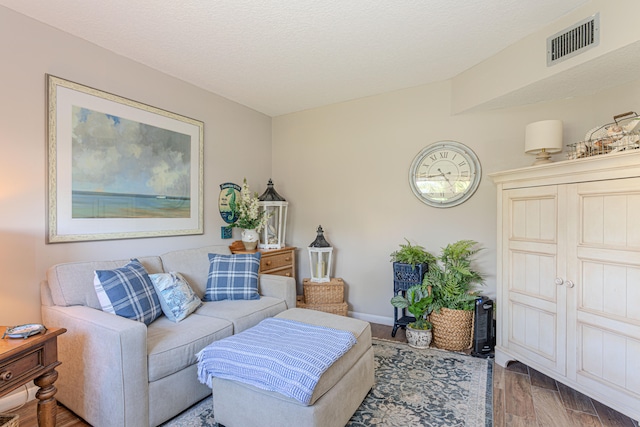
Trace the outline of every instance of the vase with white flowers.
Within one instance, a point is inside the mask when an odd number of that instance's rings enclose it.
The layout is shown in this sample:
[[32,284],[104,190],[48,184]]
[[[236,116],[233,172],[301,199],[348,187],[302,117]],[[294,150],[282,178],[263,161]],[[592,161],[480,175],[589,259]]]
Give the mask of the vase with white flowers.
[[228,226],[230,228],[242,228],[242,241],[246,250],[255,250],[258,244],[260,230],[266,225],[268,218],[265,212],[259,209],[259,201],[257,192],[253,193],[250,190],[246,178],[245,178],[241,189],[240,198],[230,206],[236,217],[237,214],[237,220]]

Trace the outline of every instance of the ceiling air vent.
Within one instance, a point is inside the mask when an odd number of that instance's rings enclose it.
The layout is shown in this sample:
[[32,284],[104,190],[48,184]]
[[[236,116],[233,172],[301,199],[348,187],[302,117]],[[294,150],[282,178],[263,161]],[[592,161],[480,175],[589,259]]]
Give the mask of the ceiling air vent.
[[600,30],[599,13],[596,14],[574,25],[555,34],[547,39],[547,67],[582,53],[587,50],[598,45],[600,37]]

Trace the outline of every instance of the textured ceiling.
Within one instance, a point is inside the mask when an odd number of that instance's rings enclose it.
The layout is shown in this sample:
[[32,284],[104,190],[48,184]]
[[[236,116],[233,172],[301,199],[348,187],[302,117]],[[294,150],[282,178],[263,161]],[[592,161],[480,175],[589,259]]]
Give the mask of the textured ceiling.
[[269,115],[274,116],[451,78],[589,1],[586,0],[248,0],[0,0],[0,4],[129,58]]

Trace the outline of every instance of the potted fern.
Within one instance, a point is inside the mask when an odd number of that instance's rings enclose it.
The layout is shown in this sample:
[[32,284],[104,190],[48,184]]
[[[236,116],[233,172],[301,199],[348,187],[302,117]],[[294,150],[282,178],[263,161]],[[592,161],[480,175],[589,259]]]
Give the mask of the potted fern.
[[419,245],[412,245],[410,241],[405,238],[407,244],[400,244],[400,249],[391,253],[391,262],[393,263],[395,291],[401,290],[405,291],[414,285],[421,284],[425,273],[426,273],[428,264],[435,262],[436,258],[423,247]]
[[433,299],[429,292],[423,288],[422,283],[411,287],[406,291],[406,295],[400,294],[396,295],[391,299],[391,303],[395,308],[406,309],[415,317],[414,321],[407,324],[406,331],[406,335],[409,346],[416,348],[428,348],[432,340],[432,325],[427,319],[430,307],[433,301]]
[[472,257],[480,250],[478,243],[472,240],[460,240],[460,241],[447,245],[442,251],[436,262],[432,263],[423,280],[423,289],[431,288],[432,298],[430,320],[433,325],[433,340],[436,347],[448,350],[456,351],[465,350],[471,346],[471,335],[473,312],[478,294],[475,286],[484,284],[482,275],[471,267]]

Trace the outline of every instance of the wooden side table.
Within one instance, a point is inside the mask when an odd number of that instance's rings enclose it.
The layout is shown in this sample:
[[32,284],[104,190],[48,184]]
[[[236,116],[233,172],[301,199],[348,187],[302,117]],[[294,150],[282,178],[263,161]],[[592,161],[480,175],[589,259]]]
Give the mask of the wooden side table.
[[295,279],[295,253],[296,247],[286,247],[279,249],[265,249],[246,251],[241,241],[236,241],[232,245],[228,246],[233,254],[244,253],[254,253],[259,251],[261,254],[261,261],[259,271],[262,274],[271,274],[289,277]]
[[295,278],[295,247],[285,247],[280,249],[260,250],[261,254],[261,261],[259,273],[268,274],[272,274]]
[[[57,359],[57,337],[67,331],[63,328],[51,328],[44,333],[24,339],[16,338],[5,338],[0,340],[0,397],[1,397],[33,380],[39,389],[35,395],[39,401],[37,411],[38,425],[44,427],[54,427],[56,423],[57,403],[54,396],[58,390],[53,385],[59,375],[55,369],[61,363]],[[7,327],[0,327],[0,331],[4,332]]]

